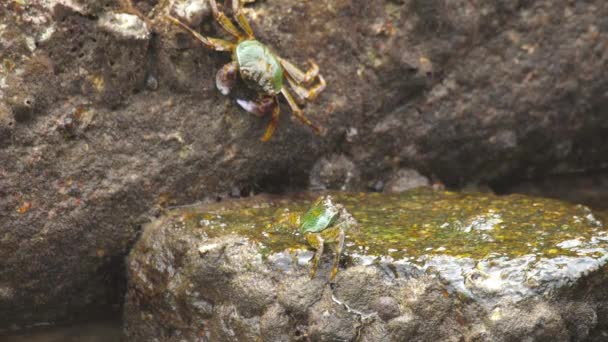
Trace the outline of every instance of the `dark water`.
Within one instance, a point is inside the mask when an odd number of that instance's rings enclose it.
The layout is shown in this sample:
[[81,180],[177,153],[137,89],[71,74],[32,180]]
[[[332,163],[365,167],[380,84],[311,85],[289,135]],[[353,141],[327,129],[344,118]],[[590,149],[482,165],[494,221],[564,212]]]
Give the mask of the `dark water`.
[[1,336],[0,341],[5,342],[120,342],[122,333],[122,323],[120,319],[115,319],[81,324],[74,326],[42,328],[7,336]]

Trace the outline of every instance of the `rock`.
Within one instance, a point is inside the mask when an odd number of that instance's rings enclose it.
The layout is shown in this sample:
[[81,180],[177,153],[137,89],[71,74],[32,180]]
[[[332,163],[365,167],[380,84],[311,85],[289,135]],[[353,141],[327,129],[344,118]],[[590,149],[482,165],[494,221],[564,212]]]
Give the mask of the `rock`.
[[192,27],[199,26],[204,18],[211,16],[211,10],[207,0],[182,0],[174,2],[173,7],[173,11],[178,18]]
[[602,329],[596,329],[598,323],[597,318],[597,306],[595,302],[591,306],[585,303],[577,302],[572,302],[559,309],[559,314],[564,317],[564,321],[570,322],[568,328],[577,339],[582,341],[588,339],[593,331],[598,332]]
[[421,323],[422,322],[411,314],[408,314],[397,317],[386,324],[389,332],[390,340],[395,341],[405,340],[410,339],[417,334],[417,330]]
[[575,203],[582,203],[597,208],[604,209],[608,208],[608,173],[604,172],[597,172],[599,173],[561,175],[549,176],[533,181],[525,181],[515,184],[498,186],[499,193],[519,193],[537,196],[556,198],[569,201]]
[[358,338],[362,342],[386,341],[390,340],[389,339],[389,334],[384,324],[379,323],[374,321],[365,327],[362,331]]
[[383,321],[388,321],[400,315],[399,303],[394,298],[386,296],[382,296],[384,297],[379,297],[372,302],[370,307],[373,312],[374,310]]
[[103,14],[99,19],[98,24],[101,29],[128,41],[133,41],[142,40],[147,41],[150,37],[150,33],[143,20],[136,16],[137,15],[122,13],[116,13],[111,12]]
[[347,157],[343,155],[332,155],[327,157],[323,157],[314,164],[309,177],[309,188],[313,190],[324,190],[331,189],[335,190],[352,191],[356,190],[360,188],[360,177],[358,169],[352,161]]
[[231,296],[237,305],[236,308],[247,317],[258,316],[266,309],[268,305],[274,302],[276,294],[275,284],[264,275],[255,273],[248,272],[234,277],[228,287],[231,291]]
[[166,342],[177,336],[188,340],[199,336],[204,341],[282,340],[347,341],[409,340],[432,341],[506,341],[583,340],[601,335],[608,313],[600,305],[607,296],[605,267],[608,263],[608,232],[598,216],[585,207],[547,199],[514,195],[501,197],[486,193],[454,193],[423,187],[396,194],[331,192],[332,198],[359,222],[359,229],[347,230],[344,263],[333,284],[328,283],[333,253],[325,253],[316,276],[309,278],[311,253],[303,251],[307,246],[297,231],[297,217],[305,212],[318,193],[305,193],[288,196],[258,196],[173,210],[147,226],[129,257],[129,276],[125,310],[126,338],[135,341],[155,339]]
[[335,305],[328,297],[332,296],[325,290],[325,300],[315,303],[310,309],[308,323],[309,323],[307,335],[311,340],[318,341],[354,341],[357,335],[357,328],[359,324],[357,321],[357,316],[351,313],[343,307]]
[[278,301],[285,309],[288,313],[300,316],[305,316],[309,308],[315,303],[319,301],[322,294],[325,283],[319,278],[311,280],[308,276],[303,276],[283,284],[281,284],[277,296]]
[[12,137],[12,133],[14,128],[15,121],[12,114],[6,106],[0,103],[0,146],[8,145]]
[[384,192],[392,193],[396,193],[401,192],[418,187],[425,186],[430,186],[430,182],[428,178],[422,175],[415,170],[411,169],[400,169],[392,175],[384,187]]
[[[519,309],[510,309],[504,310],[500,308],[494,309],[492,327],[495,331],[493,336],[500,336],[500,340],[509,341],[515,341],[520,340],[524,337],[532,341],[541,341],[549,339],[566,340],[570,340],[564,337],[569,336],[562,318],[559,314],[557,307],[549,306],[544,303],[539,303],[523,310]],[[571,336],[577,340],[581,336],[575,335],[576,331],[573,331]]]
[[384,296],[390,293],[389,287],[385,286],[387,281],[379,269],[356,266],[346,270],[339,275],[340,277],[336,283],[334,291],[335,297],[342,301],[349,303],[350,308],[362,312],[377,312],[372,308]]
[[290,325],[290,320],[289,316],[285,310],[281,305],[274,304],[268,308],[268,309],[260,319],[260,332],[264,341],[285,341],[289,340],[291,336]]
[[[450,186],[476,181],[485,183],[514,178],[606,168],[608,146],[605,142],[607,118],[602,109],[606,106],[608,33],[603,28],[608,12],[603,0],[576,2],[534,1],[488,2],[478,6],[466,1],[423,1],[339,0],[323,1],[273,0],[250,3],[244,11],[260,41],[304,69],[309,58],[317,62],[329,86],[316,101],[305,105],[305,114],[328,129],[327,137],[317,137],[305,126],[291,120],[290,108],[282,104],[278,129],[270,142],[263,144],[258,141],[270,119],[251,116],[234,103],[236,98],[256,96],[240,85],[232,96],[224,97],[215,89],[215,72],[231,59],[229,54],[209,50],[162,19],[167,1],[134,1],[137,9],[148,17],[149,40],[141,22],[120,7],[120,1],[75,0],[71,1],[2,1],[0,9],[0,101],[9,114],[0,116],[0,289],[5,289],[0,308],[0,329],[57,323],[118,306],[122,301],[123,259],[144,224],[166,207],[220,198],[234,189],[261,192],[305,189],[316,161],[347,155],[350,162],[337,169],[337,186],[342,187],[352,162],[363,185],[382,179],[393,170],[408,167],[437,177]],[[193,27],[209,36],[227,37],[218,25],[204,18],[204,8],[191,11],[192,25],[203,15],[202,25]]]

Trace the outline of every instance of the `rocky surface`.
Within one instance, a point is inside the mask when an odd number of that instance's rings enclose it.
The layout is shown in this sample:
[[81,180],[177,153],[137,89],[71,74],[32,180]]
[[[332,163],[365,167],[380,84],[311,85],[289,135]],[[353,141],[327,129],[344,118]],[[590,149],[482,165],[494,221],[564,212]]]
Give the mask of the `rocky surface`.
[[[143,223],[158,212],[159,207],[258,191],[280,191],[307,186],[308,179],[319,179],[321,186],[381,189],[393,170],[410,167],[452,186],[466,181],[490,181],[509,176],[527,176],[606,167],[608,144],[604,144],[608,120],[601,110],[607,105],[608,39],[608,4],[603,0],[557,3],[547,0],[480,3],[468,1],[442,1],[326,0],[322,1],[270,0],[248,5],[246,12],[259,39],[301,67],[312,57],[320,66],[329,86],[316,102],[305,107],[311,118],[328,128],[328,136],[320,138],[298,123],[290,121],[286,106],[275,136],[266,144],[258,142],[267,121],[242,112],[232,97],[222,97],[214,87],[214,72],[230,59],[226,54],[210,52],[159,19],[164,1],[136,1],[137,8],[151,19],[147,22],[123,11],[115,0],[27,1],[12,0],[0,2],[0,330],[72,318],[120,301],[121,261]],[[221,33],[208,17],[208,7],[196,1],[180,1],[174,10],[202,31],[218,37]],[[235,96],[250,95],[240,87]],[[346,179],[348,183],[335,185],[334,179]],[[316,169],[320,178],[308,173]]]
[[310,280],[308,262],[312,256],[298,232],[299,218],[317,195],[309,193],[284,197],[257,196],[252,198],[175,210],[147,226],[128,259],[129,277],[125,313],[126,337],[131,341],[174,341],[187,340],[210,341],[512,341],[567,341],[602,340],[608,336],[608,293],[605,285],[608,275],[608,231],[598,216],[583,206],[519,195],[501,197],[477,193],[460,194],[421,188],[397,194],[332,193],[333,201],[343,205],[359,224],[347,230],[344,263],[333,284],[328,283],[332,254],[326,253],[317,275]]

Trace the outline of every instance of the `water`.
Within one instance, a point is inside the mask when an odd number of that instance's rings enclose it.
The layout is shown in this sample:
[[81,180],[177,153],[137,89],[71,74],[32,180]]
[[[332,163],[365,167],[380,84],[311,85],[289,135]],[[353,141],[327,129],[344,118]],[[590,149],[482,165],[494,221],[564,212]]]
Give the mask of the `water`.
[[122,323],[120,319],[109,320],[86,323],[72,326],[62,326],[42,328],[31,330],[8,336],[0,336],[0,340],[4,342],[120,342],[122,334]]

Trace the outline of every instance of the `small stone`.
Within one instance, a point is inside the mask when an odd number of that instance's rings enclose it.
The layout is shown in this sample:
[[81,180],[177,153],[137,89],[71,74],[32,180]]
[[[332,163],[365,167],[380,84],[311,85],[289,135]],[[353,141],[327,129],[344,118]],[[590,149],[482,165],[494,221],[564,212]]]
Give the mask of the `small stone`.
[[360,185],[360,175],[357,167],[349,158],[343,155],[330,155],[332,156],[320,158],[312,168],[309,178],[309,187],[313,190],[319,190],[332,189],[346,191],[352,191],[357,189]]
[[257,315],[261,315],[268,305],[274,301],[275,293],[275,285],[270,279],[262,274],[254,273],[247,273],[236,276],[231,282],[229,289],[231,293],[231,297],[240,313],[246,317],[251,317]]
[[158,89],[158,80],[155,76],[151,75],[148,75],[146,78],[146,88],[152,91],[154,91]]
[[491,328],[495,336],[503,336],[508,340],[514,341],[532,338],[529,340],[549,340],[564,341],[569,340],[567,330],[560,314],[555,308],[544,303],[539,303],[524,310],[518,308],[508,307],[504,308],[502,317],[494,322]]
[[312,305],[320,299],[324,285],[324,283],[319,277],[312,280],[307,276],[301,276],[283,285],[283,287],[279,288],[277,296],[278,302],[289,312],[298,315],[304,315]]
[[398,302],[394,298],[386,296],[378,298],[371,303],[371,307],[378,315],[383,321],[388,321],[400,315],[400,311]]
[[200,25],[203,19],[211,14],[211,10],[207,0],[177,0],[174,4],[172,9],[174,14],[186,24],[189,26],[194,27]]
[[308,335],[311,341],[354,341],[356,337],[357,316],[348,311],[344,308],[340,306],[336,306],[334,302],[328,301],[326,296],[321,301],[317,302],[310,310]]
[[422,323],[411,314],[404,314],[393,319],[388,322],[387,327],[391,337],[390,341],[407,341],[414,337],[417,329]]
[[150,32],[146,26],[145,22],[135,15],[123,13],[108,12],[100,17],[98,24],[101,28],[106,31],[124,39],[131,40],[148,40],[150,36]]
[[397,193],[407,191],[407,190],[419,187],[428,186],[430,185],[429,179],[419,173],[413,169],[400,169],[392,175],[388,181],[387,181],[383,191],[389,193]]
[[265,313],[260,317],[260,329],[264,341],[288,341],[290,337],[290,321],[289,317],[283,308],[280,305],[276,304],[269,307]]
[[14,290],[10,287],[0,285],[0,302],[4,301],[4,300],[8,301],[9,300],[14,296]]

